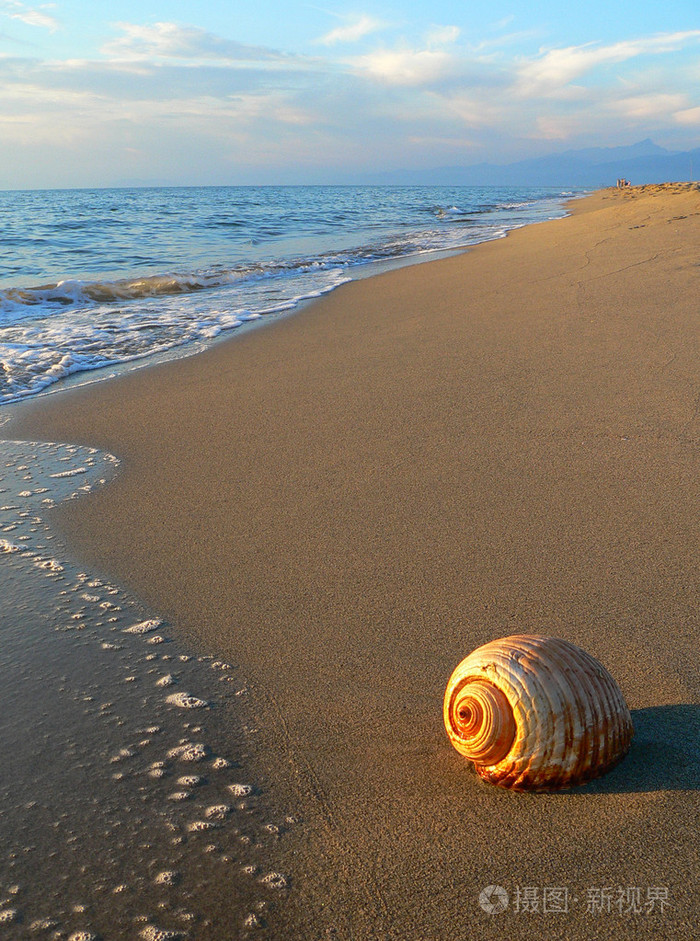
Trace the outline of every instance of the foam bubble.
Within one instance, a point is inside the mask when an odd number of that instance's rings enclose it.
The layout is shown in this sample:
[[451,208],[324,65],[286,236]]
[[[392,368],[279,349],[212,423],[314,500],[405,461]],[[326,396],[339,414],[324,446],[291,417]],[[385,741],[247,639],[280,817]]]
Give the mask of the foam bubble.
[[181,708],[190,709],[202,708],[206,707],[210,704],[206,701],[186,692],[180,692],[169,695],[166,699],[166,702]]
[[139,937],[146,941],[177,941],[183,937],[182,932],[167,930],[163,929],[151,924],[146,926],[140,933]]
[[80,467],[73,469],[56,473],[50,475],[50,477],[54,479],[65,478],[73,477],[87,472],[87,467]]
[[229,791],[236,797],[242,797],[250,795],[253,790],[252,786],[248,784],[234,783],[228,786]]
[[218,805],[213,805],[205,809],[205,818],[216,820],[224,820],[232,811],[232,806],[224,804],[220,804]]
[[190,832],[200,832],[214,829],[218,826],[216,823],[206,820],[196,820],[187,825],[187,830]]
[[[78,681],[68,658],[58,669],[67,675],[56,675],[56,685],[94,726],[95,803],[102,798],[100,780],[115,798],[103,823],[104,834],[93,831],[87,818],[79,825],[70,814],[56,814],[56,825],[65,828],[65,841],[77,861],[96,838],[111,838],[116,861],[128,851],[127,824],[153,848],[153,861],[141,860],[137,871],[129,871],[129,883],[118,887],[106,871],[96,870],[92,888],[108,900],[102,911],[106,918],[123,916],[123,893],[128,894],[130,910],[149,898],[154,906],[168,897],[172,918],[179,919],[167,874],[180,870],[184,876],[193,860],[197,869],[191,904],[200,904],[196,913],[206,926],[208,899],[199,900],[197,893],[208,877],[205,867],[217,869],[222,851],[235,865],[229,871],[230,879],[244,881],[239,867],[251,848],[242,846],[235,825],[237,798],[252,792],[252,785],[235,785],[230,793],[225,787],[243,771],[219,772],[239,765],[217,754],[222,745],[215,712],[182,714],[165,703],[191,709],[216,706],[218,682],[230,665],[212,657],[188,656],[171,637],[165,655],[145,650],[144,643],[164,642],[156,628],[169,622],[151,616],[123,591],[85,572],[79,572],[71,561],[48,547],[46,523],[32,514],[41,512],[38,494],[46,489],[34,485],[46,482],[50,472],[57,469],[55,450],[46,452],[47,464],[36,471],[33,484],[16,483],[6,502],[18,505],[0,518],[0,552],[17,554],[5,564],[28,573],[55,602],[56,642],[75,652],[72,661],[81,667],[84,655],[92,654],[99,669],[92,669]],[[32,898],[21,896],[21,906],[6,893],[0,900],[0,920],[10,919],[14,911],[26,932],[55,931],[37,901],[45,890],[55,899],[64,891],[61,912],[55,911],[65,941],[73,930],[75,939],[91,938],[91,915],[73,905],[78,886],[31,886]],[[49,495],[63,496],[77,490],[70,469],[81,460],[82,481],[93,479],[81,448],[53,482]],[[80,732],[76,728],[64,750],[66,761],[73,761],[82,751]],[[160,916],[156,908],[142,908],[145,916],[131,922],[133,935]],[[234,921],[240,928],[242,916],[255,908],[240,899]],[[271,857],[257,872],[256,879],[276,865]],[[168,690],[179,678],[178,689],[198,689],[199,695]],[[162,727],[135,728],[142,723],[162,719]],[[17,500],[17,492],[26,485],[33,497]],[[162,731],[160,749],[146,734]],[[264,894],[253,878],[244,890]],[[18,530],[13,536],[2,531],[9,524]],[[181,921],[167,922],[166,927],[185,927]],[[35,522],[39,536],[26,536]],[[13,857],[29,850],[21,844]],[[50,573],[63,576],[54,581],[46,577]],[[38,460],[44,460],[43,451],[37,446]],[[119,633],[132,634],[133,638],[118,638]],[[236,738],[228,743],[234,747],[241,744]],[[159,830],[148,831],[154,820]],[[64,874],[56,867],[56,881]],[[69,450],[60,446],[64,458]],[[83,922],[82,932],[74,930]]]
[[131,634],[142,635],[153,631],[163,623],[161,619],[149,619],[143,621],[128,628],[124,629],[123,633]]
[[136,753],[134,751],[128,748],[122,748],[119,752],[110,759],[112,763],[118,762],[124,759],[133,757]]
[[279,889],[287,887],[288,883],[287,879],[283,874],[276,872],[270,872],[259,880],[260,883],[271,889]]
[[209,755],[210,751],[209,747],[203,743],[199,743],[185,742],[170,750],[167,754],[168,758],[190,762],[197,762],[203,760]]

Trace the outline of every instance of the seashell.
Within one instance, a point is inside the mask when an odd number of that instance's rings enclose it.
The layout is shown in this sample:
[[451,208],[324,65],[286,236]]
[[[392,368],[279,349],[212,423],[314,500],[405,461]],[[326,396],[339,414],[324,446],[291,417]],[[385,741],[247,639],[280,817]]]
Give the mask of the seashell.
[[476,649],[457,666],[450,678],[445,693],[443,711],[446,730],[454,748],[474,762],[478,775],[493,784],[518,790],[552,790],[581,784],[607,772],[627,754],[633,733],[631,715],[616,681],[596,659],[569,641],[539,635],[519,634],[493,641]]

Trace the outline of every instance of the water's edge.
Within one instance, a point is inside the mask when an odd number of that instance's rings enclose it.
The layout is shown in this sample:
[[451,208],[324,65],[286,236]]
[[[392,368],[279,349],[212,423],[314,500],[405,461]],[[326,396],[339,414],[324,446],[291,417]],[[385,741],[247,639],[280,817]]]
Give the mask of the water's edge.
[[4,691],[0,741],[4,765],[0,796],[0,927],[7,938],[51,930],[55,939],[82,930],[87,938],[221,937],[264,936],[289,892],[290,876],[277,865],[284,834],[297,826],[295,816],[271,805],[269,793],[254,778],[250,753],[251,715],[248,684],[236,665],[193,652],[126,589],[73,563],[59,537],[44,521],[45,510],[66,499],[80,499],[116,476],[118,460],[94,449],[62,444],[0,440],[0,553],[4,600],[0,610],[0,687]]

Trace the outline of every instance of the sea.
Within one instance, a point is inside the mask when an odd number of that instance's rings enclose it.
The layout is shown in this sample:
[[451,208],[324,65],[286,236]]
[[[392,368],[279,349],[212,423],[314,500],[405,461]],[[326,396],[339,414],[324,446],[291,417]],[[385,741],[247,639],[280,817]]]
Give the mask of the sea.
[[496,187],[246,186],[0,192],[0,403],[15,402],[40,393],[71,375],[133,363],[142,364],[155,356],[188,354],[253,321],[286,311],[347,281],[387,267],[425,260],[505,235],[516,227],[565,215],[564,203],[578,192],[556,188]]
[[574,191],[535,188],[341,187],[217,187],[0,192],[0,795],[0,934],[5,938],[46,937],[71,940],[279,938],[289,905],[300,905],[306,876],[301,860],[310,839],[302,809],[285,799],[256,756],[257,691],[234,657],[191,648],[181,632],[107,574],[79,564],[51,522],[51,509],[61,501],[85,499],[120,473],[120,457],[68,442],[13,440],[11,416],[24,401],[164,358],[188,355],[235,331],[254,329],[351,279],[461,250],[534,222],[561,217]]

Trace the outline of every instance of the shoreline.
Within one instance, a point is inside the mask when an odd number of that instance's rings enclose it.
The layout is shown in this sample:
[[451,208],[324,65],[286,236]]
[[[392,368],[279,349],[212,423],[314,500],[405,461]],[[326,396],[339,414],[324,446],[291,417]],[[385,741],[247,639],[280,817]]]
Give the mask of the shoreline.
[[[662,737],[699,698],[694,665],[697,555],[697,353],[693,244],[700,216],[699,190],[681,185],[599,193],[574,202],[567,218],[525,227],[457,256],[346,284],[291,316],[196,355],[33,403],[22,403],[4,433],[88,443],[118,455],[126,467],[107,489],[51,514],[78,556],[123,582],[202,650],[234,658],[251,682],[259,729],[256,758],[273,795],[299,807],[306,826],[288,845],[293,887],[273,937],[323,937],[327,931],[370,938],[496,936],[527,937],[550,924],[545,913],[489,916],[477,904],[481,888],[559,885],[581,893],[597,886],[670,886],[674,903],[661,923],[669,939],[693,921],[691,834],[682,825],[691,812],[698,764],[681,774],[673,742]],[[441,695],[451,670],[471,649],[491,638],[521,631],[553,633],[578,643],[604,662],[620,682],[638,731],[630,757],[597,784],[559,795],[514,795],[483,785],[450,747],[441,728]],[[580,904],[566,916],[567,937],[632,937],[639,923],[613,915],[601,923]]]
[[22,938],[53,931],[55,937],[151,937],[166,931],[217,935],[261,923],[286,897],[286,877],[279,872],[277,845],[296,820],[272,807],[249,772],[249,719],[245,681],[233,665],[193,651],[174,637],[170,626],[147,611],[127,590],[76,565],[55,532],[42,521],[48,507],[104,486],[115,473],[115,458],[88,448],[2,440],[0,444],[0,552],[3,591],[0,609],[0,687],[3,691],[0,749],[4,757],[0,794],[0,922],[3,938]]
[[[72,207],[84,217],[86,226],[71,255],[61,238],[62,197],[56,192],[42,209],[29,203],[8,208],[10,224],[17,226],[19,241],[33,209],[47,214],[47,240],[36,265],[28,264],[23,251],[9,247],[5,260],[14,273],[0,293],[0,314],[8,344],[0,373],[0,401],[24,401],[63,381],[71,385],[93,380],[99,367],[102,378],[206,348],[216,337],[328,293],[337,285],[357,277],[364,266],[377,271],[430,256],[488,239],[527,222],[562,215],[562,193],[555,188],[494,188],[490,197],[480,188],[391,190],[377,203],[368,188],[350,188],[345,196],[325,187],[313,197],[305,187],[296,197],[286,188],[261,197],[260,191],[236,187],[184,196],[172,189],[150,191],[124,203],[90,190]],[[115,257],[114,231],[102,226],[104,213],[119,213],[122,244]],[[151,218],[152,253],[142,254],[143,218]],[[30,213],[24,221],[22,207]]]
[[[376,276],[381,273],[460,254],[479,244],[505,237],[508,232],[543,220],[535,218],[527,222],[503,221],[500,227],[492,223],[488,236],[483,232],[477,237],[468,230],[463,233],[464,242],[447,244],[440,248],[420,248],[416,246],[402,254],[382,256],[380,251],[372,260],[339,261],[337,268],[340,280],[333,284],[321,282],[308,286],[296,297],[278,297],[279,305],[257,310],[254,300],[252,310],[242,309],[237,322],[226,325],[225,316],[213,336],[196,336],[156,352],[144,352],[98,366],[69,367],[66,374],[40,378],[42,386],[21,391],[16,398],[0,401],[0,408],[28,402],[40,396],[56,394],[67,389],[81,387],[120,376],[136,370],[194,355],[244,332],[293,314],[334,290],[341,284]],[[560,218],[566,203],[581,197],[584,193],[571,193],[568,198],[551,194],[543,203],[549,203],[549,211],[555,214],[549,218]],[[98,279],[93,286],[102,284],[107,291],[117,285],[140,284],[140,278],[132,275],[103,282]],[[223,312],[230,307],[232,302],[245,304],[249,298],[244,287],[240,297],[220,298],[219,306]],[[30,294],[45,291],[58,285],[20,288]],[[68,281],[90,288],[90,281],[79,277]],[[531,204],[531,211],[543,212],[535,199]],[[288,258],[291,264],[298,262],[299,258],[293,254]],[[31,345],[39,349],[42,344],[35,339]],[[146,274],[145,279],[157,279],[158,275]],[[492,213],[499,210],[497,206],[491,208]],[[177,292],[164,298],[178,296]],[[282,263],[281,257],[273,265]],[[1,302],[5,291],[0,291]]]

